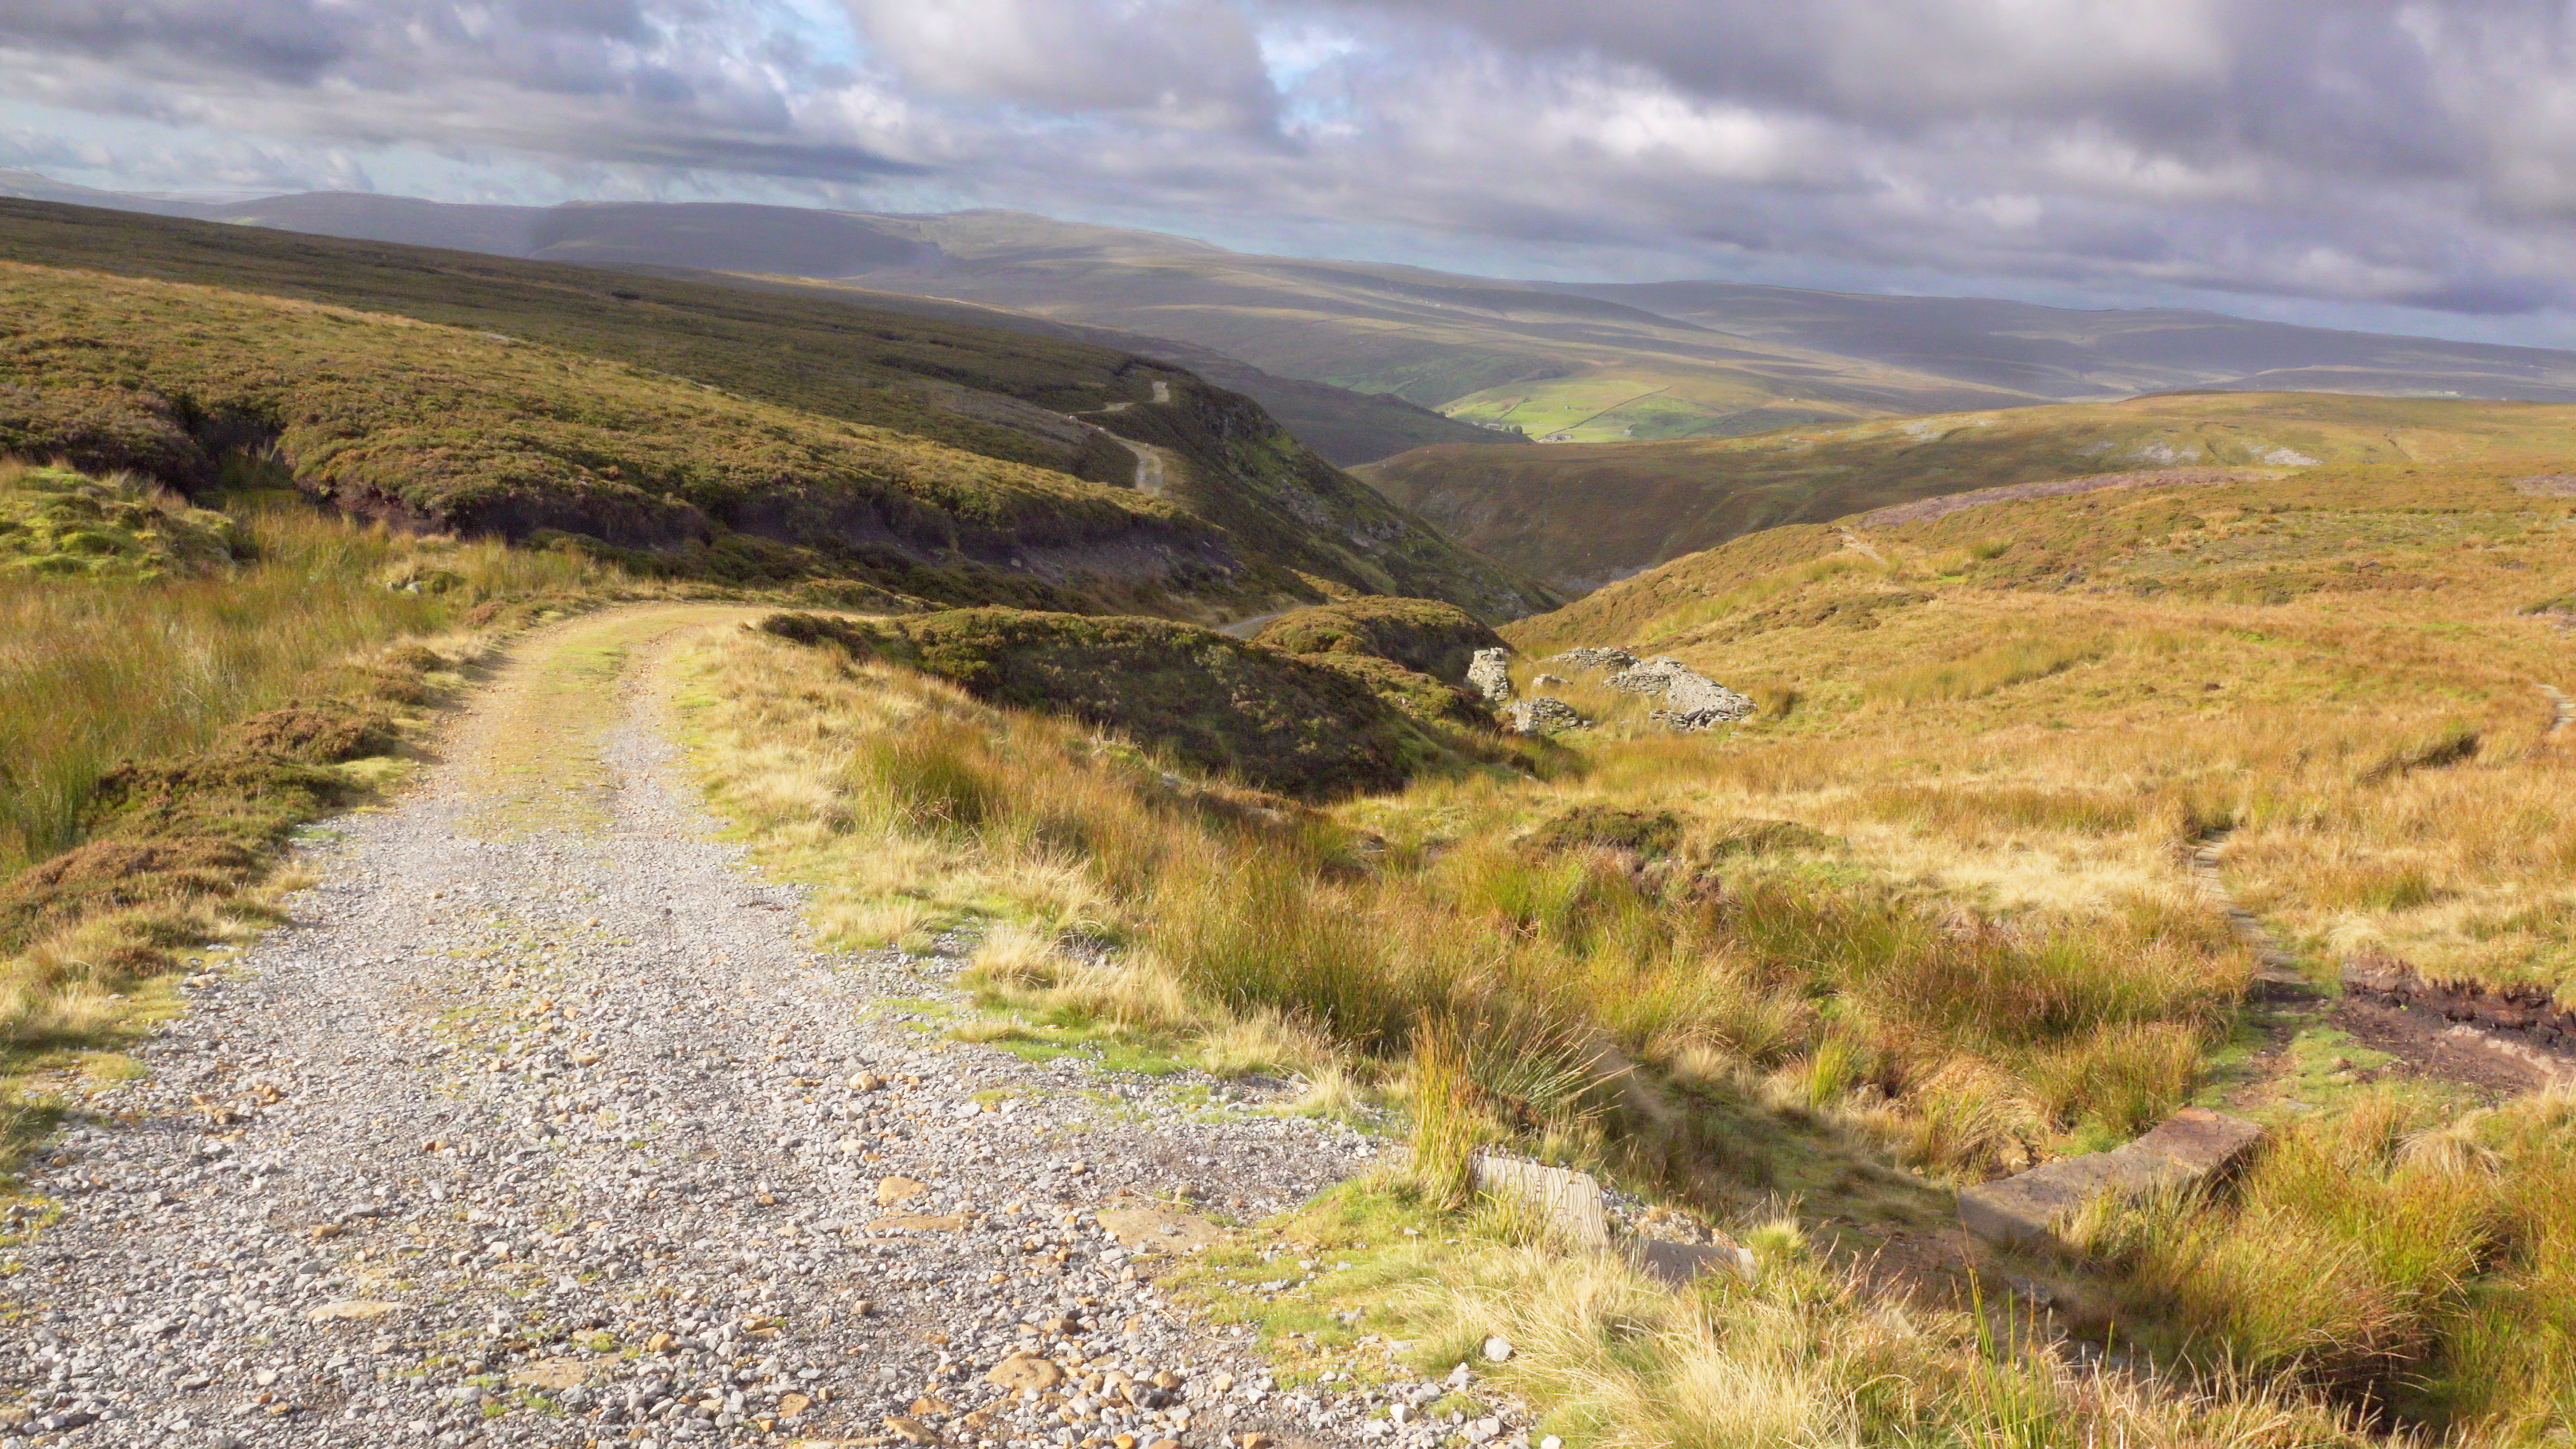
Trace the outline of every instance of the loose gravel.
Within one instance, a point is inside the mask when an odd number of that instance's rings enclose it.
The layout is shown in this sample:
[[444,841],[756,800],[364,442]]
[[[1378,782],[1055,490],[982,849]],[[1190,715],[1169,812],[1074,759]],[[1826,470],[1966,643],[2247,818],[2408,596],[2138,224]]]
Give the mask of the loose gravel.
[[801,933],[797,895],[750,872],[684,784],[652,701],[638,692],[602,747],[613,782],[607,831],[480,835],[473,730],[397,809],[352,815],[307,835],[298,856],[318,882],[295,898],[293,923],[186,984],[187,1009],[138,1053],[149,1075],[91,1097],[35,1161],[10,1223],[17,1266],[0,1335],[0,1435],[37,1443],[216,1446],[838,1444],[1076,1445],[1527,1444],[1513,1416],[1424,1418],[1423,1407],[1473,1382],[1467,1366],[1434,1381],[1281,1389],[1246,1330],[1194,1323],[1159,1294],[1153,1278],[1203,1226],[1185,1204],[1244,1219],[1283,1208],[1365,1167],[1384,1145],[1346,1127],[1259,1111],[1264,1085],[1113,1075],[1085,1057],[1038,1063],[934,1034],[953,959],[821,954]]

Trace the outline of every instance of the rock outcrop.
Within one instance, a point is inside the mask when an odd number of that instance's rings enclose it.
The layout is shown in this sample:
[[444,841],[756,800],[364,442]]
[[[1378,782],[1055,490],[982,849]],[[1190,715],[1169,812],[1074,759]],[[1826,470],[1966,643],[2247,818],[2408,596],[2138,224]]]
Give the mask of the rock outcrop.
[[1468,687],[1490,704],[1501,705],[1512,699],[1513,689],[1508,673],[1508,648],[1483,648],[1475,651],[1467,667],[1466,676]]
[[1751,717],[1759,708],[1753,700],[1694,671],[1669,656],[1654,656],[1642,660],[1626,649],[1582,645],[1542,661],[1574,671],[1608,673],[1604,682],[1611,688],[1660,698],[1664,705],[1649,716],[1677,732],[1696,732]]
[[[1620,1252],[1639,1272],[1669,1286],[1681,1287],[1712,1271],[1729,1271],[1751,1282],[1760,1276],[1756,1256],[1723,1232],[1655,1209],[1636,1222],[1613,1221],[1601,1183],[1586,1172],[1480,1153],[1472,1162],[1473,1183],[1480,1193],[1518,1203],[1536,1215],[1551,1236],[1578,1252]],[[1508,1345],[1501,1354],[1487,1347],[1488,1358],[1508,1358]]]

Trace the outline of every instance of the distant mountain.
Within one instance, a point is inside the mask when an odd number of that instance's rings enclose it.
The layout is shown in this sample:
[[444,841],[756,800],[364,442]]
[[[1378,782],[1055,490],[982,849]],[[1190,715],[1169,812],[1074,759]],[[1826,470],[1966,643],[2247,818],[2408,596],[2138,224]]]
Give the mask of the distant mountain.
[[2056,399],[2104,398],[2188,388],[2576,400],[2576,353],[2314,328],[2181,309],[2073,310],[1989,299],[1851,295],[1713,282],[1561,286],[1559,290],[1633,306],[1744,336],[1827,352],[1869,357],[1917,370]]
[[177,216],[204,216],[214,209],[209,205],[169,200],[94,189],[55,181],[36,173],[0,167],[0,196]]
[[[988,307],[987,324],[1029,327],[1023,316],[1117,333],[1122,346],[1211,373],[1210,353],[1246,369],[1226,381],[1262,401],[1336,462],[1361,462],[1419,443],[1507,440],[1515,429],[1540,440],[1594,442],[1735,436],[1774,428],[2198,388],[2576,401],[2576,353],[2317,329],[2173,309],[2083,311],[1971,298],[1863,296],[1714,282],[1578,285],[1495,280],[1393,265],[1244,255],[1185,238],[989,209],[936,215],[869,214],[727,203],[586,203],[547,208],[456,206],[368,194],[313,193],[221,206],[157,202],[61,187],[29,173],[0,173],[0,190],[345,237],[451,247],[532,259],[804,279]],[[1469,427],[1288,386],[1292,382],[1395,397]]]

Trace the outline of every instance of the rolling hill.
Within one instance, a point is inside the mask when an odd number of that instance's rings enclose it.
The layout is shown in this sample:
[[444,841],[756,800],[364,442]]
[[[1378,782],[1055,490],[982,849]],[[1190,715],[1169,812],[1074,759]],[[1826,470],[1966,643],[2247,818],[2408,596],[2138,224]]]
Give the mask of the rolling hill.
[[[961,301],[1221,354],[1266,375],[1397,397],[1472,424],[1579,442],[1729,436],[1792,425],[2205,387],[2576,401],[2576,356],[2557,351],[2334,331],[2175,309],[2073,310],[1973,298],[1869,296],[1713,282],[1537,285],[1380,264],[1244,255],[1171,235],[1069,223],[1012,211],[880,215],[730,204],[582,204],[551,208],[452,206],[395,197],[320,192],[193,209],[193,214],[240,224],[618,267],[666,267],[817,279]],[[1388,417],[1361,417],[1333,437],[1299,422],[1300,435],[1345,463],[1389,452]],[[0,191],[111,205],[127,202],[20,173],[0,176]],[[1294,405],[1245,374],[1225,380],[1286,417],[1326,405],[1329,393]],[[1199,368],[1206,358],[1157,348],[1147,354]],[[130,198],[143,209],[188,209],[162,198]],[[1422,418],[1405,418],[1417,442],[1432,442]]]
[[[1226,589],[1252,602],[1316,599],[1335,592],[1389,592],[1445,598],[1496,619],[1552,603],[1546,591],[1456,547],[1298,444],[1252,402],[1169,366],[1097,346],[743,286],[600,271],[21,201],[0,201],[0,257],[61,277],[63,267],[334,307],[459,329],[494,359],[544,353],[576,375],[621,368],[651,382],[666,423],[679,398],[765,410],[755,431],[800,449],[860,433],[895,451],[938,453],[926,477],[1016,477],[1038,493],[1082,500],[1077,511],[1177,517],[1190,555],[1231,573]],[[130,350],[131,371],[110,373],[116,416],[167,414],[185,445],[225,450],[197,435],[216,398],[258,387],[259,368],[205,371],[204,352],[177,346],[130,317],[84,319],[74,288],[14,322],[21,337],[55,337],[42,368],[10,381],[36,389],[28,412],[62,413],[64,396],[106,384],[83,369],[51,370],[94,320],[103,343]],[[807,525],[751,526],[678,490],[647,489],[630,500],[636,518],[576,520],[521,508],[476,516],[511,534],[518,518],[628,546],[708,539],[659,495],[667,490],[732,534],[820,546]],[[1065,567],[1000,546],[1021,517],[1004,509],[980,545],[958,533],[938,561],[906,551],[910,565],[966,563],[1039,582]],[[650,460],[571,449],[560,457],[599,498],[603,467],[657,477]],[[973,514],[983,485],[963,484],[933,505],[948,518]],[[238,408],[272,437],[282,417],[272,399]],[[821,467],[837,490],[855,476],[892,477],[883,467]],[[354,333],[391,345],[420,335],[369,323]],[[1162,480],[1162,499],[1140,498],[1135,485],[1149,474]],[[267,350],[245,333],[235,358],[262,358]],[[482,410],[506,421],[517,405],[487,397]],[[454,385],[470,394],[487,381],[467,371]],[[438,522],[483,526],[462,513],[439,512]],[[1030,542],[1050,549],[1071,539],[1044,532]],[[717,447],[680,431],[684,452]],[[277,386],[307,387],[315,379],[290,373]],[[803,464],[780,476],[813,481]]]
[[2323,463],[2377,469],[2482,461],[2528,473],[2554,470],[2576,451],[2576,405],[2328,395],[2201,392],[2153,395],[2110,403],[2071,403],[1784,430],[1751,437],[1605,445],[1566,445],[1508,452],[1443,447],[1418,450],[1359,470],[1363,478],[1463,542],[1577,592],[1748,533],[1797,522],[1821,522],[1909,501],[1993,486],[2158,469],[2246,469],[2275,474]]
[[1562,286],[1560,290],[1632,306],[1744,336],[1829,353],[1869,357],[1924,372],[2053,399],[2097,399],[2179,389],[2310,391],[2576,401],[2576,356],[2560,351],[2302,327],[2182,309],[2075,310],[1993,299],[1856,295],[1713,282]]
[[[662,273],[682,279],[716,270],[739,277],[824,278],[940,260],[938,247],[851,214],[769,206],[607,204],[551,208],[448,204],[354,193],[316,193],[227,205],[201,205],[59,185],[25,172],[0,172],[0,196],[119,208],[348,239],[478,252],[497,256]],[[969,304],[902,291],[875,291],[859,299],[866,304],[1005,330],[1081,341],[1182,366],[1221,386],[1250,396],[1329,461],[1343,466],[1438,442],[1518,442],[1388,395],[1353,391],[1302,377],[1283,377],[1195,344],[1049,318],[1001,306]]]

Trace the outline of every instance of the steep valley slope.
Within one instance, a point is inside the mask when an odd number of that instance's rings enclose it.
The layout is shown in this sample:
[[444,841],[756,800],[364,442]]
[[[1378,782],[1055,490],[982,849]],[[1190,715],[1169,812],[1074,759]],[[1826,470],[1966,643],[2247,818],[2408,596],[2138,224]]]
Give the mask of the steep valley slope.
[[2553,471],[2576,443],[2576,405],[2289,393],[2196,392],[1780,430],[1742,438],[1548,447],[1502,452],[1444,447],[1422,449],[1358,470],[1369,483],[1462,541],[1575,593],[1748,533],[1796,522],[1816,522],[1982,487],[2161,469],[2250,469],[2260,473],[2327,465],[2398,473],[2424,465],[2480,462],[2528,473]]

